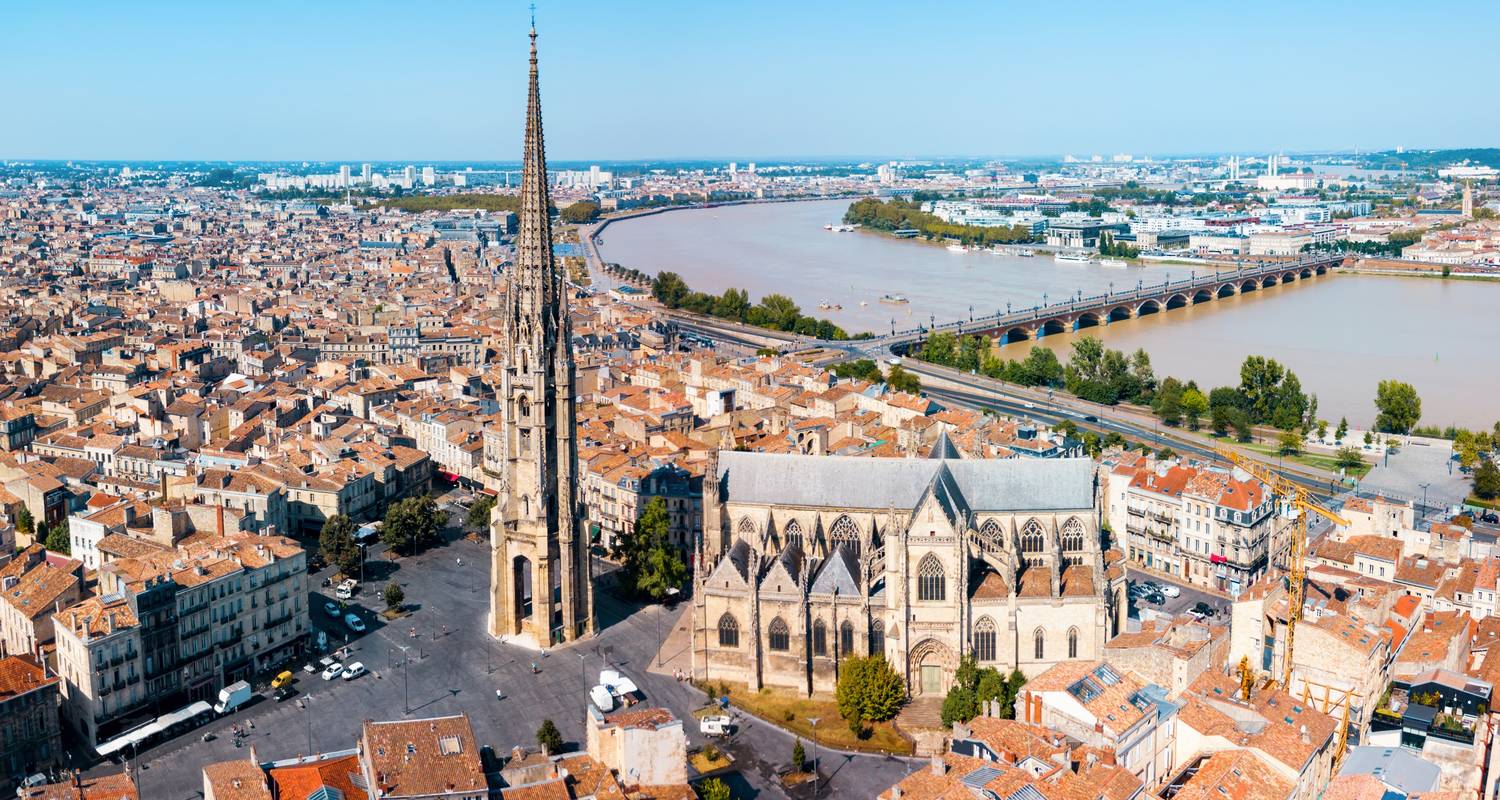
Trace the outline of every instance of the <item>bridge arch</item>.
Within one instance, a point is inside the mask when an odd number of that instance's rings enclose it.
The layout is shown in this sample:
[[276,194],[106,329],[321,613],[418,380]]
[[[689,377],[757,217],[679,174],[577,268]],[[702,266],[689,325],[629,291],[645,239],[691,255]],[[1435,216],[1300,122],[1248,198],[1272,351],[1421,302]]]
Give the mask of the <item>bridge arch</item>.
[[1239,288],[1240,293],[1242,293],[1254,291],[1260,287],[1256,280],[1252,279],[1243,282]]
[[1313,273],[1311,269],[1304,267],[1299,273],[1299,279],[1307,279],[1312,277]]
[[1098,326],[1104,323],[1097,312],[1090,311],[1080,314],[1075,322],[1074,329],[1079,330],[1085,328]]
[[1048,335],[1053,335],[1068,332],[1068,326],[1062,319],[1054,318],[1042,323],[1037,332],[1037,338]]
[[1215,295],[1220,298],[1232,296],[1236,294],[1239,288],[1232,282],[1221,285],[1215,292]]
[[1177,293],[1170,296],[1165,303],[1165,308],[1170,309],[1179,308],[1188,305],[1190,301],[1186,295],[1182,293]]
[[1161,304],[1156,299],[1148,299],[1143,302],[1136,308],[1136,317],[1160,312],[1162,308]]
[[1329,266],[1323,263],[1319,263],[1315,268],[1315,274],[1319,275],[1323,275],[1327,273]]
[[1262,278],[1261,283],[1261,287],[1267,287],[1274,286],[1278,283],[1278,279],[1276,275],[1267,275]]
[[1214,292],[1206,288],[1198,290],[1193,296],[1192,303],[1195,304],[1212,301],[1215,297]]
[[1281,283],[1289,283],[1297,279],[1297,273],[1294,271],[1289,271],[1282,274],[1280,279]]
[[1003,332],[997,339],[997,344],[1003,345],[1026,340],[1030,338],[1030,332],[1021,327],[1014,327]]
[[1127,306],[1118,306],[1111,309],[1108,313],[1108,321],[1113,322],[1131,319],[1133,315],[1132,309]]

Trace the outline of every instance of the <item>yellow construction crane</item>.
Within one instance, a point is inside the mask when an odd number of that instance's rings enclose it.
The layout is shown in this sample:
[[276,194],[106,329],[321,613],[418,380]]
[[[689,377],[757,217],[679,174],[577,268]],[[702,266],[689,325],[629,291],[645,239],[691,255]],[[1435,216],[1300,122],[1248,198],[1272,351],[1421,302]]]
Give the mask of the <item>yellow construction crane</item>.
[[1315,514],[1341,526],[1348,526],[1349,522],[1337,514],[1313,502],[1311,493],[1306,487],[1289,480],[1268,466],[1233,449],[1215,448],[1219,455],[1269,487],[1274,496],[1284,499],[1299,512],[1294,525],[1288,558],[1288,607],[1283,671],[1281,686],[1290,692],[1295,626],[1301,618],[1304,595],[1305,565],[1310,515]]

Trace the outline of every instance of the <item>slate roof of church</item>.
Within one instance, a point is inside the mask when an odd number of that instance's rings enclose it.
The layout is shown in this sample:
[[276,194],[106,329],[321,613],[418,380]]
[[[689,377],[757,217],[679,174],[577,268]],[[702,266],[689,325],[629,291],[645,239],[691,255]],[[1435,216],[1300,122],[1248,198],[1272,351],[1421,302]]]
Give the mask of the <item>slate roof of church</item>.
[[719,457],[721,495],[731,502],[789,506],[830,506],[876,510],[915,508],[943,469],[950,474],[938,480],[958,493],[961,504],[975,510],[1041,511],[1091,508],[1094,502],[1094,471],[1090,459],[930,459],[883,458],[721,451]]

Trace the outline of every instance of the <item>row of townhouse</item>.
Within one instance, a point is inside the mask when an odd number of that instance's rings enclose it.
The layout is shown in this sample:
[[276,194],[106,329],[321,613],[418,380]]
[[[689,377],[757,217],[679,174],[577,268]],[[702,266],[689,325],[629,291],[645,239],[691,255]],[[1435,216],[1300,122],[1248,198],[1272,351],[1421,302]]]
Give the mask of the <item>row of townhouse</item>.
[[234,532],[222,535],[204,532],[191,535],[174,547],[149,546],[123,547],[139,554],[109,559],[99,568],[99,595],[78,602],[54,613],[57,671],[63,682],[63,715],[77,734],[92,748],[140,723],[195,701],[208,700],[227,684],[259,675],[300,655],[312,630],[308,614],[306,557],[301,547],[286,537]]
[[1289,546],[1292,518],[1265,485],[1238,468],[1228,469],[1138,458],[1118,463],[1106,474],[1107,519],[1131,562],[1181,578],[1195,585],[1237,594],[1265,574],[1270,567],[1279,566]]

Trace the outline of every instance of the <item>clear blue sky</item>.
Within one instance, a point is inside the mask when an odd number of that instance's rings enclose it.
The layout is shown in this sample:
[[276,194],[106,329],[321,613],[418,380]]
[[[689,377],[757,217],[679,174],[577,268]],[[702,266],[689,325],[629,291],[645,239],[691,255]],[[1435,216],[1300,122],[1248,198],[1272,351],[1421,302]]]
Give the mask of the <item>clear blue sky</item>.
[[[1470,2],[988,2],[630,2],[619,0],[540,0],[538,10],[546,132],[552,159],[715,158],[742,160],[788,156],[1202,152],[1493,145],[1500,125],[1500,93],[1477,38],[1500,31],[1500,2]],[[522,0],[135,0],[7,0],[0,21],[0,158],[171,159],[509,160],[521,152],[528,4]]]

